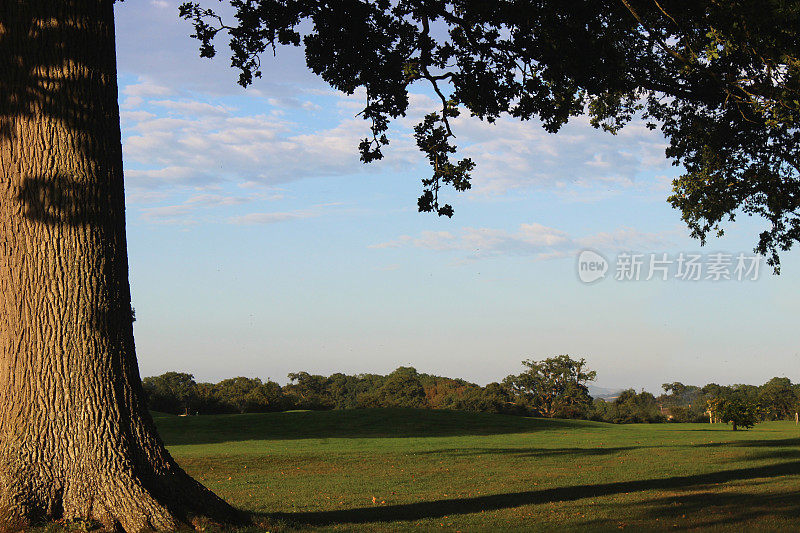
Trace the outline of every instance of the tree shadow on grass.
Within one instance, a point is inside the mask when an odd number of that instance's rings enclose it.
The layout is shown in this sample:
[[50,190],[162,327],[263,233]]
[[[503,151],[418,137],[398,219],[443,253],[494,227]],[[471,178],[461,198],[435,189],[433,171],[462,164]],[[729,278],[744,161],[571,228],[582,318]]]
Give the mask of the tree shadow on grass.
[[[763,517],[770,517],[770,528],[786,530],[788,526],[796,530],[797,519],[800,515],[800,491],[794,490],[778,492],[766,492],[742,491],[730,492],[705,490],[691,493],[652,499],[642,504],[646,515],[661,520],[693,528],[711,528],[740,523],[740,530],[746,530],[741,524],[749,520],[757,520]],[[787,522],[784,524],[775,523],[776,519]]]
[[767,450],[761,451],[761,450],[749,453],[744,456],[731,459],[731,462],[737,461],[739,462],[743,460],[753,461],[772,460],[778,459],[783,460],[796,459],[794,460],[800,459],[800,450],[794,449],[787,449],[783,450]]
[[694,445],[697,447],[740,447],[744,448],[755,447],[759,448],[766,447],[784,447],[788,448],[795,447],[800,447],[800,438],[790,438],[786,439],[772,439],[750,440],[737,440],[721,442],[705,443]]
[[[572,525],[575,529],[597,531],[627,528],[634,530],[653,530],[659,524],[658,530],[714,530],[755,531],[767,529],[773,531],[795,531],[800,509],[800,492],[793,490],[777,492],[744,491],[737,488],[735,492],[720,491],[717,486],[714,491],[710,487],[696,486],[672,495],[640,500],[635,503],[637,512],[633,517],[630,513],[631,503],[603,502],[604,516],[585,519]],[[759,484],[751,481],[748,486]]]
[[539,458],[568,456],[573,457],[586,457],[611,455],[646,448],[662,448],[666,446],[630,446],[626,447],[596,447],[588,448],[584,447],[544,448],[539,447],[477,448],[460,448],[438,449],[414,452],[415,455],[440,455],[444,454],[456,457],[465,457],[483,455],[509,455],[519,457]]
[[710,448],[714,448],[718,452],[725,450],[736,451],[733,457],[729,457],[728,461],[732,462],[773,460],[795,460],[800,459],[800,439],[792,438],[788,439],[760,440],[735,441],[720,443],[707,443],[696,445],[697,447]]
[[167,445],[190,445],[259,440],[321,439],[336,438],[392,438],[476,436],[535,432],[545,430],[559,430],[570,431],[582,428],[595,428],[605,424],[575,420],[540,419],[506,415],[437,410],[388,408],[374,409],[265,413],[236,415],[215,415],[180,417],[159,417],[155,419],[160,434]]
[[456,499],[446,499],[408,504],[370,507],[331,511],[270,514],[266,516],[314,526],[338,523],[363,524],[380,522],[409,521],[498,510],[554,502],[564,502],[596,497],[652,490],[687,489],[726,482],[800,474],[800,460],[781,464],[750,468],[742,468],[704,474],[654,479],[628,481],[557,488]]

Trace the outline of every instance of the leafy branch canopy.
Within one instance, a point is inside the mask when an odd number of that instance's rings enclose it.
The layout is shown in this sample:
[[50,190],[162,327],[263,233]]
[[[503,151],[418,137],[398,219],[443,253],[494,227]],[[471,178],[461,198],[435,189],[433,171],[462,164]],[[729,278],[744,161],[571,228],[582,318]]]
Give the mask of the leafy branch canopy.
[[462,110],[491,123],[505,114],[522,120],[538,119],[547,131],[556,132],[572,117],[587,113],[593,125],[614,134],[636,117],[663,132],[669,144],[665,154],[686,171],[675,180],[669,202],[680,211],[693,236],[704,242],[709,234],[723,234],[723,223],[743,214],[763,217],[769,225],[760,235],[756,248],[778,272],[780,254],[800,238],[800,38],[800,2],[782,0],[339,0],[228,0],[234,11],[233,20],[227,22],[213,10],[193,1],[181,5],[180,15],[193,22],[202,57],[214,57],[217,34],[227,31],[233,67],[240,71],[239,83],[245,87],[261,74],[261,56],[281,45],[304,46],[308,67],[333,87],[350,95],[359,87],[367,91],[362,117],[369,122],[371,134],[358,145],[363,162],[382,159],[390,122],[408,112],[410,85],[426,81],[440,100],[441,110],[428,114],[414,130],[415,140],[431,164],[433,174],[424,180],[418,210],[452,217],[453,208],[439,199],[441,188],[448,185],[459,191],[468,190],[475,163],[469,159],[453,160],[456,148],[450,120]]

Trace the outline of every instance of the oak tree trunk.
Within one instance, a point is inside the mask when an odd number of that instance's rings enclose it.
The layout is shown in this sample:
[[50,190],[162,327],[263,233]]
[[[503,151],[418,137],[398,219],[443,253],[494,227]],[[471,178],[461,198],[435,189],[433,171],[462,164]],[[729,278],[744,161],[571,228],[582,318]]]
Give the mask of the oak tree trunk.
[[205,516],[217,521],[234,517],[231,507],[180,470],[161,443],[145,404],[134,348],[125,230],[125,216],[112,0],[1,0],[0,15],[0,529],[15,530],[35,521],[63,518],[95,520],[110,528],[130,531],[174,529]]

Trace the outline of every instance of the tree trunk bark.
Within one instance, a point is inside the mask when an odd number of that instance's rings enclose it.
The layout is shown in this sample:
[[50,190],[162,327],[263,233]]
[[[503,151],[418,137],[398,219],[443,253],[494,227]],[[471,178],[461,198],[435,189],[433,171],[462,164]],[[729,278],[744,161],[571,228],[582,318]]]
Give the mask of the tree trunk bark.
[[112,0],[1,0],[0,5],[0,240],[0,529],[15,530],[33,522],[57,518],[95,520],[108,528],[129,531],[170,530],[208,516],[214,522],[234,519],[233,509],[182,471],[166,451],[147,412],[135,355],[129,286]]

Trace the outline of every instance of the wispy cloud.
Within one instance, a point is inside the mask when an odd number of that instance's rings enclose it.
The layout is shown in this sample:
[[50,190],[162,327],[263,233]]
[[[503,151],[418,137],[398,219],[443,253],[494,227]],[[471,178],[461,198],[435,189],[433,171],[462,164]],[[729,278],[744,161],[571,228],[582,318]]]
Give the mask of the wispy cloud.
[[[355,116],[366,104],[363,90],[348,96],[337,92],[307,70],[301,48],[281,47],[276,58],[265,58],[264,72],[280,73],[280,83],[266,75],[245,92],[235,85],[235,72],[225,60],[203,61],[197,57],[196,42],[186,37],[191,26],[175,17],[164,17],[164,6],[176,10],[179,0],[157,0],[136,10],[123,3],[118,8],[120,64],[140,78],[122,88],[125,109],[155,113],[183,122],[165,122],[135,114],[126,117],[126,160],[136,169],[192,168],[198,182],[230,180],[273,185],[305,178],[379,171],[377,166],[362,165],[355,147],[367,133],[367,124]],[[462,156],[472,157],[477,163],[471,196],[489,197],[521,189],[551,189],[568,201],[595,202],[635,187],[653,173],[673,174],[664,155],[665,141],[659,132],[649,131],[641,121],[634,121],[615,136],[593,129],[583,117],[575,118],[556,135],[545,132],[537,121],[522,122],[506,117],[490,125],[464,113],[452,122]],[[426,113],[437,110],[439,103],[428,94],[410,93],[408,116],[395,122],[392,128],[392,145],[385,151],[387,159],[380,163],[396,169],[419,169],[426,164],[410,136],[412,126]],[[266,114],[249,117],[250,123],[235,123],[253,113],[231,109],[217,99],[233,95],[272,110]],[[285,121],[285,116],[295,118],[305,113],[316,118],[303,125]],[[141,39],[160,52],[141,57]],[[142,180],[142,186],[155,186],[157,179]]]
[[210,207],[231,206],[240,205],[252,202],[255,197],[235,196],[228,196],[217,194],[200,194],[190,197],[186,202],[187,205]]
[[[126,114],[124,148],[130,187],[153,188],[171,186],[204,187],[225,182],[256,184],[268,187],[312,177],[338,176],[376,170],[374,165],[368,169],[358,158],[357,143],[365,134],[367,126],[361,118],[345,117],[331,127],[313,130],[285,120],[276,114],[238,115],[236,110],[222,105],[195,101],[156,100],[147,102],[149,109],[163,109],[167,115],[147,111]],[[409,154],[402,150],[396,150],[384,161],[376,164],[408,167],[412,162],[406,160]]]
[[672,245],[671,234],[665,233],[648,233],[629,228],[620,228],[612,232],[599,233],[582,237],[575,237],[564,231],[536,223],[520,224],[516,231],[508,231],[501,229],[464,227],[458,233],[425,231],[416,236],[404,235],[394,240],[372,245],[369,248],[379,249],[411,247],[444,252],[467,252],[472,259],[499,256],[532,256],[538,259],[545,259],[570,255],[581,249],[592,248],[604,251],[639,250],[661,248]]
[[165,100],[155,100],[148,103],[161,107],[178,114],[198,116],[227,116],[235,110],[223,105],[215,105],[207,102],[195,101]]
[[154,224],[177,225],[192,225],[197,224],[197,220],[191,216],[195,211],[191,206],[183,205],[169,205],[156,207],[146,208],[142,210],[142,219],[147,222]]
[[[193,225],[213,219],[216,209],[242,205],[254,202],[262,196],[256,194],[249,196],[234,196],[204,193],[191,196],[180,203],[176,204],[140,208],[141,218],[146,222],[153,224],[186,225]],[[151,199],[157,201],[164,198],[155,197]]]
[[534,122],[521,122],[510,119],[501,119],[494,125],[489,125],[467,117],[458,119],[454,126],[460,131],[464,146],[463,153],[473,158],[478,164],[475,174],[474,189],[477,194],[495,194],[521,188],[585,189],[596,193],[633,187],[637,180],[654,171],[663,172],[671,166],[664,154],[666,144],[660,133],[648,130],[642,122],[632,122],[616,136],[592,128],[584,117],[575,118],[557,134],[549,134]]
[[143,104],[147,98],[156,97],[163,97],[173,94],[174,90],[164,85],[162,85],[146,77],[140,77],[138,82],[125,85],[121,91],[123,98],[121,107],[125,109],[134,108]]
[[323,107],[311,101],[289,96],[278,97],[268,98],[267,101],[270,105],[277,108],[300,109],[308,111],[317,111],[322,110]]
[[[138,99],[139,106],[125,114],[125,160],[134,167],[132,185],[146,188],[167,185],[206,186],[213,183],[230,182],[273,186],[306,178],[347,175],[386,169],[420,169],[426,163],[410,139],[410,128],[421,115],[437,106],[427,95],[411,94],[409,117],[399,120],[392,129],[392,145],[385,150],[386,160],[366,167],[359,159],[356,147],[367,132],[367,124],[354,114],[363,106],[363,95],[326,94],[324,98],[333,98],[335,108],[326,110],[326,128],[300,123],[298,113],[320,113],[319,107],[294,96],[266,99],[272,110],[254,116],[215,101],[162,97],[175,92],[146,80],[125,87],[125,93]],[[616,136],[593,129],[584,118],[576,118],[556,135],[547,133],[535,121],[525,122],[504,118],[491,125],[464,114],[453,121],[460,149],[459,156],[470,156],[477,164],[470,196],[490,197],[521,189],[548,189],[569,202],[594,202],[615,196],[626,190],[645,187],[650,193],[656,185],[647,176],[667,174],[671,163],[664,157],[665,139],[639,122],[631,123]],[[287,120],[281,109],[291,107],[293,120]]]
[[[473,177],[472,197],[493,196],[521,189],[550,189],[569,200],[593,201],[615,195],[619,191],[638,187],[654,172],[666,173],[671,166],[664,153],[667,144],[659,131],[650,131],[642,121],[634,120],[615,136],[593,128],[586,117],[575,117],[555,135],[545,131],[537,120],[523,121],[503,116],[492,125],[473,117],[466,111],[450,122],[457,137],[458,157],[471,157],[477,164]],[[406,133],[426,113],[436,110],[438,104],[428,96],[411,94],[409,114],[398,122]]]
[[292,211],[290,212],[265,212],[251,213],[244,215],[233,217],[229,220],[232,224],[247,225],[271,224],[291,220],[310,218],[320,216],[320,212],[316,211]]

